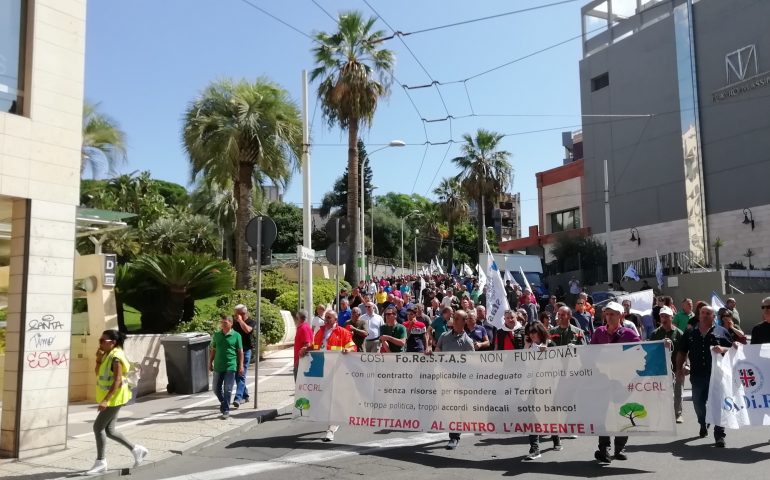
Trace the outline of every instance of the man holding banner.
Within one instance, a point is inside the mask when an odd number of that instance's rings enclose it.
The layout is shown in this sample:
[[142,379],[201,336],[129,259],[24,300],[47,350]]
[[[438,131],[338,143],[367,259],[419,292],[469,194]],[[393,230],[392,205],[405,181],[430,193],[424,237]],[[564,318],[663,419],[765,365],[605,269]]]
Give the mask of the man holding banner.
[[[640,342],[640,338],[631,330],[622,326],[621,321],[624,311],[623,307],[616,302],[612,301],[605,306],[603,311],[607,325],[598,327],[594,332],[591,339],[591,344],[626,343]],[[612,460],[610,453],[611,440],[609,436],[599,436],[598,448],[594,456],[600,465],[609,465]],[[626,460],[627,456],[625,452],[625,447],[628,440],[628,436],[615,436],[615,445],[614,458],[618,460]]]
[[[712,352],[724,354],[732,344],[727,331],[723,328],[714,324],[714,309],[708,305],[703,305],[700,310],[698,324],[685,332],[680,343],[677,355],[677,377],[681,381],[685,375],[683,367],[686,359],[689,358],[690,364],[690,378],[692,389],[692,401],[698,421],[700,425],[699,435],[702,439],[708,435],[708,428],[706,420],[706,410],[712,366]],[[726,447],[724,427],[714,425],[715,447]]]

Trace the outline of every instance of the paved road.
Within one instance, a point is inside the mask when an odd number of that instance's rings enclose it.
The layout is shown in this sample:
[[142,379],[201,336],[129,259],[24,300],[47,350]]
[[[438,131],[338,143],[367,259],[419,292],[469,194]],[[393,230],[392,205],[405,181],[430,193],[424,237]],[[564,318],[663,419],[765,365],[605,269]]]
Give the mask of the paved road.
[[[543,457],[534,461],[523,461],[528,449],[526,437],[463,435],[459,449],[452,451],[444,450],[447,435],[341,428],[334,443],[321,442],[326,425],[296,422],[287,417],[280,418],[229,438],[207,448],[142,469],[133,470],[133,479],[222,480],[234,478],[269,478],[273,480],[363,478],[393,480],[402,475],[421,479],[480,479],[510,476],[526,479],[558,476],[589,478],[608,476],[645,479],[662,478],[677,480],[727,478],[732,480],[766,479],[770,468],[770,427],[728,432],[728,449],[715,449],[711,439],[698,439],[695,423],[682,424],[678,437],[632,437],[628,447],[628,461],[615,461],[608,467],[600,467],[592,460],[596,442],[595,437],[563,440],[565,448],[561,453],[550,450],[550,442],[543,442]],[[690,413],[688,419],[691,423],[695,415]]]

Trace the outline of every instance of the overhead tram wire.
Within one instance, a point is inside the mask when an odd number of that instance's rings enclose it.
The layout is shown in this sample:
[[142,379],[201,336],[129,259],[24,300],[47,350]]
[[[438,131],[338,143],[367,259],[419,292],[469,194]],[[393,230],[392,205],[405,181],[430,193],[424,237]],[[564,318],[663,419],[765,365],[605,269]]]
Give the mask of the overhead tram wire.
[[427,197],[431,192],[432,187],[435,182],[436,178],[441,170],[450,150],[452,146],[453,141],[447,142],[447,149],[431,181],[431,182],[426,190],[425,196]]
[[483,21],[490,20],[507,16],[538,10],[570,3],[574,3],[581,0],[564,0],[553,3],[547,4],[502,13],[478,18],[442,25],[427,28],[410,32],[406,32],[394,31],[394,36],[383,38],[382,41],[391,39],[397,36],[406,36],[419,34],[468,24]]
[[287,22],[272,14],[266,10],[256,5],[248,0],[241,0],[241,2],[257,10],[271,18],[276,21],[293,30],[303,36],[309,39],[314,40],[312,36],[293,26]]
[[[437,82],[417,56],[401,36],[397,36],[399,40],[407,50],[436,88],[436,91],[448,117],[451,117],[447,104]],[[396,31],[382,15],[370,4],[368,0],[362,0],[378,18],[395,34]],[[421,160],[412,190],[413,194],[427,154],[427,148]],[[450,147],[453,134],[453,126],[451,120],[449,122],[449,129]],[[427,130],[425,123],[425,118],[421,116],[426,137],[426,141],[428,141]],[[404,89],[405,93],[409,90]]]

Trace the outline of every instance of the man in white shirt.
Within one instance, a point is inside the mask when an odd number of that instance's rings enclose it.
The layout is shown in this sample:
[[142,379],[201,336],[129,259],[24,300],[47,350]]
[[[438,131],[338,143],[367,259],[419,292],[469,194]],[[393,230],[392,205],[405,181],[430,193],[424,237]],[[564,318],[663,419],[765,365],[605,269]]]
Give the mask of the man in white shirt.
[[385,323],[382,317],[374,312],[375,306],[373,302],[370,301],[365,303],[365,313],[360,316],[360,320],[364,322],[365,328],[368,333],[364,343],[364,348],[366,352],[379,352],[380,348],[380,343],[379,339],[380,335],[380,327]]
[[441,302],[441,306],[444,307],[452,307],[452,303],[455,299],[454,295],[453,294],[453,289],[450,288],[446,290],[446,293]]

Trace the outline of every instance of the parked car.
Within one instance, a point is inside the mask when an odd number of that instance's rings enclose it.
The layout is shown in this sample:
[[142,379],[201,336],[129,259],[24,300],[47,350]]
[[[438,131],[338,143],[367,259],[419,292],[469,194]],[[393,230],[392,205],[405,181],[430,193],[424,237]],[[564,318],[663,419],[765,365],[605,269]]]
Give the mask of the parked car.
[[610,290],[608,291],[597,291],[589,294],[593,300],[593,305],[595,309],[594,325],[602,325],[601,311],[604,306],[611,301],[617,301],[620,296],[630,293],[625,291]]

